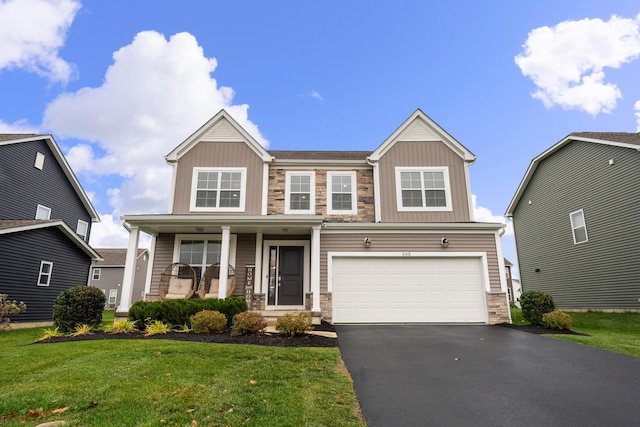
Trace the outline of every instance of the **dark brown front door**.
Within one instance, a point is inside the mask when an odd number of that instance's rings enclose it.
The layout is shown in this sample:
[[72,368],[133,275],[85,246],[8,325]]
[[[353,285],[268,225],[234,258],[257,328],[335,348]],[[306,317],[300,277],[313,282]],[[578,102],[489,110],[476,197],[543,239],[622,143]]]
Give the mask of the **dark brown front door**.
[[303,265],[304,247],[298,246],[279,246],[279,261],[278,270],[279,276],[277,305],[303,305]]

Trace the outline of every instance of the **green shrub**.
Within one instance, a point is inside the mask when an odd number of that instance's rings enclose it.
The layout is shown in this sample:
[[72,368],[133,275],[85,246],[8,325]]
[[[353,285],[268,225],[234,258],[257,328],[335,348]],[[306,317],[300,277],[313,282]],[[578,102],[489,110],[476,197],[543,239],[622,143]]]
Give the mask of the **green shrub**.
[[266,320],[259,312],[250,312],[246,311],[235,315],[233,319],[231,335],[236,336],[248,334],[260,334],[268,324]]
[[191,325],[192,328],[195,333],[218,333],[224,331],[227,325],[227,317],[223,314],[217,311],[207,310],[203,310],[190,317]]
[[26,305],[22,302],[18,302],[14,300],[9,300],[7,294],[0,294],[0,331],[8,328],[10,323],[9,316],[16,315],[22,313],[26,311]]
[[91,327],[98,327],[102,321],[102,315],[106,300],[105,296],[101,290],[92,286],[76,286],[61,292],[55,300],[53,310],[54,326],[58,327],[62,332],[67,333],[74,331],[76,326],[80,324],[85,324]]
[[552,312],[555,308],[555,303],[552,297],[547,293],[539,291],[533,291],[531,292],[524,292],[520,297],[520,301],[522,309],[523,317],[533,325],[544,325],[542,318],[542,316],[546,313]]
[[566,313],[560,310],[555,310],[549,313],[545,313],[542,317],[543,324],[547,327],[552,329],[563,330],[571,330],[571,324],[572,320],[570,316]]
[[302,334],[313,329],[311,316],[307,313],[297,313],[295,314],[286,314],[285,316],[278,318],[276,326],[277,331],[285,335],[293,337],[298,334]]
[[190,324],[190,317],[203,310],[208,310],[217,311],[225,315],[227,319],[227,326],[229,326],[234,315],[247,310],[247,305],[246,300],[242,297],[234,297],[225,299],[182,299],[159,301],[138,301],[131,306],[128,312],[128,318],[141,328],[150,320],[159,320],[172,325],[186,325]]

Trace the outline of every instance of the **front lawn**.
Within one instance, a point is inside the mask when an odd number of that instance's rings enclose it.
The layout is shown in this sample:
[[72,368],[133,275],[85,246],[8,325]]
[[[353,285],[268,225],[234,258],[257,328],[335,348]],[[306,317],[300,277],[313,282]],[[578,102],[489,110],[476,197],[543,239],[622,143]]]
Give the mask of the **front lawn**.
[[290,348],[197,343],[163,340],[104,340],[30,345],[43,334],[42,328],[2,332],[0,336],[0,425],[34,426],[45,421],[65,420],[69,426],[227,426],[365,426],[348,373],[342,362],[338,348]]

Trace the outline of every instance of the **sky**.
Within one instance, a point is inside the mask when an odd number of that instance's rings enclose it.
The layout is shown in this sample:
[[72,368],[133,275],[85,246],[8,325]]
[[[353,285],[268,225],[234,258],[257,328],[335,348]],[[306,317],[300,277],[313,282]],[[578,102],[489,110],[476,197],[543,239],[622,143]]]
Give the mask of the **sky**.
[[504,256],[517,264],[512,225],[503,215],[532,159],[570,133],[580,131],[640,132],[640,5],[637,1],[601,0],[515,2],[511,0],[476,1],[402,0],[245,1],[0,0],[0,133],[50,133],[58,143],[102,220],[92,227],[90,244],[94,247],[127,247],[127,234],[119,218],[123,215],[168,212],[171,169],[163,158],[223,107],[266,148],[277,150],[374,150],[418,108],[479,157],[469,170],[476,220],[508,224],[503,240]]

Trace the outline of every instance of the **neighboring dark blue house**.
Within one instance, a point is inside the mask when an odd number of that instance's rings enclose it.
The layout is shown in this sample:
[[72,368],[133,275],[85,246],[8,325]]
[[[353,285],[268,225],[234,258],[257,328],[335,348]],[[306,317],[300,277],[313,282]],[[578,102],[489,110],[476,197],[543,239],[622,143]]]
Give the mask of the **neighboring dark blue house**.
[[99,217],[52,136],[27,134],[0,134],[0,294],[8,294],[9,299],[23,301],[27,306],[27,312],[12,318],[12,322],[51,322],[53,302],[60,292],[76,285],[87,285],[91,261],[101,259],[98,253],[88,245],[92,223],[99,222]]

